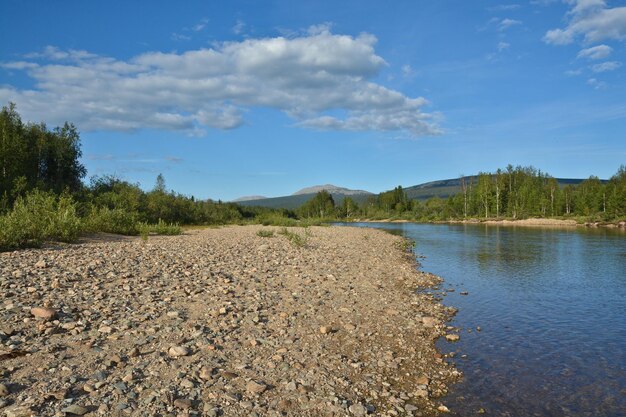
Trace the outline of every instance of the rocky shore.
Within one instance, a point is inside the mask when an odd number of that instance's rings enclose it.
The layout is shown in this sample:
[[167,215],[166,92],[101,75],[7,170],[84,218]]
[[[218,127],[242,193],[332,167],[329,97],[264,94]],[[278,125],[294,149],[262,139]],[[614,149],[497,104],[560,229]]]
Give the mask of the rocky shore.
[[187,232],[183,236],[110,241],[106,239],[0,254],[0,417],[85,415],[122,416],[400,416],[432,416],[447,410],[440,400],[449,383],[461,375],[436,352],[434,341],[446,333],[445,321],[453,312],[417,289],[438,284],[438,277],[415,270],[415,262],[400,237],[365,228],[319,227],[289,230],[301,237],[295,244],[276,227],[238,226]]

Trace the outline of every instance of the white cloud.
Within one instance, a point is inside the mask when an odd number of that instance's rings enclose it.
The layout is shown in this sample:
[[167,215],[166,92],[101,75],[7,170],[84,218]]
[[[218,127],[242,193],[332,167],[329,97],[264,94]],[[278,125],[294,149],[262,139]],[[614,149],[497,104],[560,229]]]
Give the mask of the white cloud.
[[595,89],[598,90],[606,88],[607,84],[605,82],[597,80],[596,78],[591,78],[587,80],[587,84],[591,86]]
[[548,31],[543,38],[546,43],[558,45],[563,45],[572,43],[577,37],[581,37],[586,44],[598,42],[609,39],[618,40],[626,39],[626,7],[607,8],[605,1],[601,0],[566,0],[567,3],[573,6],[568,13],[569,20],[568,25],[564,28],[553,29]]
[[602,44],[603,45],[599,45],[581,50],[576,57],[581,58],[585,58],[593,60],[603,59],[608,57],[612,52],[613,49],[610,46]]
[[575,70],[569,70],[565,71],[565,75],[570,76],[577,76],[582,74],[582,70],[581,69],[577,69]]
[[507,18],[503,18],[499,23],[498,26],[498,30],[503,31],[508,29],[513,26],[520,25],[523,23],[521,21]]
[[177,33],[172,33],[171,35],[171,39],[175,41],[186,41],[191,40],[191,36],[186,35]]
[[243,33],[244,29],[245,29],[246,25],[242,20],[237,20],[236,24],[234,25],[232,29],[233,33],[238,34],[239,34]]
[[505,41],[500,41],[497,46],[498,53],[499,52],[500,52],[510,48],[510,43],[504,42]]
[[26,119],[58,124],[70,119],[83,130],[109,130],[130,131],[143,128],[178,130],[191,135],[203,135],[206,128],[231,129],[244,124],[244,111],[257,107],[271,108],[286,113],[300,126],[325,129],[356,130],[406,131],[415,136],[439,133],[438,116],[421,111],[427,102],[423,97],[413,98],[370,81],[388,64],[373,50],[377,38],[367,33],[356,37],[334,34],[320,27],[312,33],[293,38],[276,37],[222,43],[211,48],[176,53],[148,52],[125,61],[91,54],[81,51],[63,51],[52,47],[26,61],[8,62],[2,65],[25,71],[35,82],[34,89],[20,89],[10,86],[0,86],[0,102],[14,101]]
[[518,4],[502,4],[504,5],[499,5],[487,8],[488,10],[493,12],[504,11],[509,11],[519,9],[521,6]]
[[598,64],[594,65],[591,67],[592,71],[596,73],[612,71],[617,69],[621,67],[622,66],[621,62],[613,61],[607,61],[609,62],[605,62]]

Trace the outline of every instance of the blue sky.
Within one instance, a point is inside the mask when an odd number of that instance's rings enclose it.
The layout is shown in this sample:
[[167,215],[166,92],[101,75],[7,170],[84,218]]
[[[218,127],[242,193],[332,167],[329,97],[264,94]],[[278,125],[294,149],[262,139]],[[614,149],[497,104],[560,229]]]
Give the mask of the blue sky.
[[158,173],[165,175],[167,187],[195,197],[228,200],[245,195],[280,196],[310,185],[327,183],[379,192],[400,185],[405,186],[513,165],[532,165],[558,177],[610,177],[626,159],[626,3],[619,1],[587,0],[542,0],[506,3],[493,1],[225,1],[67,1],[61,2],[3,0],[0,5],[0,102],[14,101],[23,119],[58,125],[69,119],[80,129],[88,175],[113,174],[151,189]]

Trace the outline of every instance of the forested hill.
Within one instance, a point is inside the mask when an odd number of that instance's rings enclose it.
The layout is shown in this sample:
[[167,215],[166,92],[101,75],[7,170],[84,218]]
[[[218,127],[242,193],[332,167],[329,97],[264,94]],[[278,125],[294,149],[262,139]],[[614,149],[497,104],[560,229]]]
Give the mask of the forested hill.
[[[468,184],[477,182],[479,176],[467,176],[458,178],[441,180],[429,182],[405,188],[404,189],[409,199],[415,199],[424,201],[434,197],[446,198],[450,196],[462,192],[462,181]],[[572,185],[574,186],[579,184],[585,179],[561,178],[556,178],[559,185],[562,188],[568,185]],[[604,184],[607,180],[601,180]]]
[[[462,192],[462,180],[467,184],[472,184],[477,182],[478,176],[464,176],[466,177],[434,181],[412,186],[403,189],[408,199],[413,200],[425,201],[434,197],[445,198]],[[251,207],[264,207],[271,208],[288,209],[292,210],[298,208],[308,201],[315,197],[316,193],[297,193],[293,195],[280,197],[252,199],[243,201],[236,201],[240,205]],[[373,195],[365,191],[360,193],[349,194],[353,201],[360,206],[367,202]],[[570,185],[579,185],[584,179],[558,178],[556,180],[561,188]],[[336,205],[340,205],[345,197],[345,193],[329,191]]]

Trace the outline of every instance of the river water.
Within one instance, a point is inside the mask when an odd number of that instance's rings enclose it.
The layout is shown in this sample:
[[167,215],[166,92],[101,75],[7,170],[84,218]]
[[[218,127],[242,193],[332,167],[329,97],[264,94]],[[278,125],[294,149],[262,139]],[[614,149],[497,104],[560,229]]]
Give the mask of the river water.
[[446,280],[435,293],[441,296],[444,303],[458,308],[458,313],[449,324],[462,329],[460,342],[437,341],[441,352],[455,352],[454,363],[464,374],[463,380],[452,386],[451,393],[442,400],[456,416],[568,416],[611,417],[626,416],[626,234],[620,230],[573,228],[537,228],[483,225],[443,225],[400,223],[358,223],[351,226],[382,228],[415,241],[415,250],[422,269],[440,276]]

